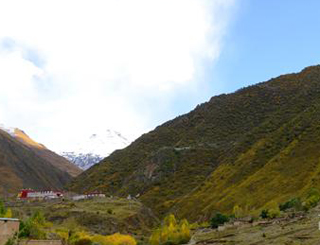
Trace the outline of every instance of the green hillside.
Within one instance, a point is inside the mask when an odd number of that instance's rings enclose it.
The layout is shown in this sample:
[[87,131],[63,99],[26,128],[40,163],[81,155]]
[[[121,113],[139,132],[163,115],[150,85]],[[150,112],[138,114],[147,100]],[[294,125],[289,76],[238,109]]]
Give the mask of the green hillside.
[[282,201],[294,196],[302,195],[313,186],[319,186],[320,156],[319,146],[320,142],[320,65],[304,69],[301,73],[281,76],[275,79],[239,90],[231,94],[213,97],[209,102],[199,105],[189,113],[178,117],[160,126],[139,138],[124,150],[117,151],[97,165],[83,173],[72,182],[70,188],[77,191],[100,190],[117,195],[140,194],[141,201],[161,215],[172,210],[179,215],[194,219],[208,216],[216,210],[230,212],[235,204],[251,209],[258,209],[273,201]]

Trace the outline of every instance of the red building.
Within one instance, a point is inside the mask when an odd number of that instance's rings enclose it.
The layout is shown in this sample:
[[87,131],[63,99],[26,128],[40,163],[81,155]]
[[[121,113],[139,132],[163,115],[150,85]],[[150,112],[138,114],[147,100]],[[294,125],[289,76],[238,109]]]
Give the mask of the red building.
[[47,191],[35,191],[31,189],[24,189],[18,194],[18,198],[21,199],[54,199],[63,197],[63,193],[59,191],[45,190]]

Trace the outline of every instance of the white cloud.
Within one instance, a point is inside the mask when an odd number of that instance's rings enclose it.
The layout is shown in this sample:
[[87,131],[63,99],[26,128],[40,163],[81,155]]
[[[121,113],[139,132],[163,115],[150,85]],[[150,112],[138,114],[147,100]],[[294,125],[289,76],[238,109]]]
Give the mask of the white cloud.
[[180,89],[196,84],[195,78],[199,70],[199,61],[207,60],[214,61],[219,57],[221,43],[228,21],[236,0],[66,0],[17,0],[5,1],[0,0],[0,46],[0,84],[0,114],[2,121],[13,126],[18,126],[28,131],[40,141],[57,150],[70,145],[82,134],[88,134],[97,128],[114,128],[134,138],[154,125],[150,115],[160,113],[171,105],[167,95],[173,95]]

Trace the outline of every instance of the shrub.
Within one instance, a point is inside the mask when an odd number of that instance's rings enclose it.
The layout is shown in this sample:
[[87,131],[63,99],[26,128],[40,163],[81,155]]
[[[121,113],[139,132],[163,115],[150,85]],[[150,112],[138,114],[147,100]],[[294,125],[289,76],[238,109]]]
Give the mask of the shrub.
[[124,235],[119,233],[115,233],[115,234],[107,236],[100,235],[96,235],[92,237],[92,241],[101,245],[135,245],[137,244],[134,238],[129,235]]
[[223,224],[229,221],[229,217],[223,214],[219,213],[218,213],[211,219],[210,224],[212,228],[218,228],[218,226]]
[[91,235],[86,232],[82,231],[69,231],[67,236],[65,229],[64,231],[60,229],[56,231],[66,241],[66,237],[67,239],[67,244],[76,245],[89,245],[93,244],[104,245],[137,245],[136,241],[135,240],[132,236],[128,235],[124,235],[119,233],[114,233],[116,234],[106,236],[100,235]]
[[12,210],[10,208],[6,208],[3,200],[1,198],[0,201],[0,217],[8,218],[12,218]]
[[280,216],[281,213],[279,208],[273,208],[271,209],[263,209],[260,214],[260,217],[264,219],[271,218],[269,219],[273,219]]
[[307,211],[316,206],[318,205],[316,204],[318,204],[320,200],[320,196],[316,195],[312,195],[314,196],[311,196],[308,198],[307,199],[303,204],[303,208],[306,212]]
[[5,215],[6,211],[6,209],[4,203],[2,199],[0,199],[0,217],[3,217]]
[[284,203],[279,205],[279,206],[280,211],[286,211],[288,209],[295,208],[293,209],[300,210],[302,206],[300,198],[293,198],[288,201]]
[[6,241],[5,245],[15,245],[15,243],[14,238],[10,238]]
[[280,215],[280,210],[277,208],[273,209],[270,209],[268,213],[268,218],[274,219],[275,218],[279,217]]
[[8,208],[5,213],[4,216],[6,218],[12,218],[12,210],[9,208]]
[[76,240],[74,244],[77,245],[91,245],[92,244],[92,240],[89,238],[80,238],[82,239],[78,239],[77,242]]
[[41,239],[45,239],[46,237],[46,233],[43,228],[45,227],[46,222],[44,217],[42,213],[40,212],[35,212],[29,219],[25,221],[21,221],[20,223],[18,237],[21,238]]
[[233,210],[233,214],[235,218],[241,218],[243,215],[243,211],[241,207],[237,205],[235,206],[234,206]]
[[267,219],[269,216],[269,210],[267,209],[265,209],[261,211],[260,217],[263,219]]

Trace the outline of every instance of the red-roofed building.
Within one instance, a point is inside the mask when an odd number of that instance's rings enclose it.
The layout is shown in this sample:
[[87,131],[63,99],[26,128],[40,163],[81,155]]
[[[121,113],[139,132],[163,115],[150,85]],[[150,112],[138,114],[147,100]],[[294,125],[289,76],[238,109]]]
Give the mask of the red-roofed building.
[[63,197],[63,193],[60,191],[54,191],[50,190],[42,191],[35,191],[31,189],[22,189],[18,196],[19,199],[54,199]]

